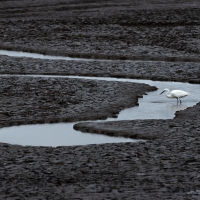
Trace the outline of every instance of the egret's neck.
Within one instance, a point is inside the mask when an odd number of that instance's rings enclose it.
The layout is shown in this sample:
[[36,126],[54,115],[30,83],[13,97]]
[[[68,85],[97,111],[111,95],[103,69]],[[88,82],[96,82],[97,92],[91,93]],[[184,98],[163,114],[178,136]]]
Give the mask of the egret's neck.
[[169,89],[166,93],[166,97],[170,98],[171,97]]

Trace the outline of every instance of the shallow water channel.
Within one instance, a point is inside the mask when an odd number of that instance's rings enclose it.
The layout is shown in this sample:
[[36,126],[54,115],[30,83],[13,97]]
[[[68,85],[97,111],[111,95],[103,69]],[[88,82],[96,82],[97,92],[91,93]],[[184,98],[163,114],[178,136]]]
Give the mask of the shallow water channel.
[[[94,77],[65,76],[56,76],[34,75],[29,75],[27,76],[42,77],[49,77],[72,78],[80,78],[100,80],[111,81],[119,81],[128,82],[145,83],[156,87],[159,89],[157,91],[151,92],[139,99],[139,106],[134,107],[123,110],[120,112],[117,118],[109,118],[106,120],[97,120],[100,121],[110,121],[125,120],[148,119],[172,119],[176,111],[182,110],[193,106],[199,102],[200,90],[200,85],[194,84],[185,83],[177,82],[164,82],[147,80],[129,79],[108,78]],[[133,140],[128,138],[118,137],[111,137],[103,135],[86,133],[82,133],[73,129],[73,127],[76,122],[72,123],[43,124],[33,125],[25,125],[9,127],[4,128],[0,129],[0,142],[23,145],[42,146],[71,146],[75,145],[98,144],[105,143],[128,142],[136,142],[139,140]],[[177,105],[176,99],[170,99],[166,98],[165,94],[159,95],[161,91],[166,88],[168,88],[171,90],[175,89],[179,89],[184,90],[190,93],[190,95],[182,99],[182,105]]]
[[[34,53],[23,52],[15,51],[4,50],[0,50],[0,55],[4,55],[12,57],[23,57],[34,58],[38,59],[55,60],[65,60],[69,61],[70,60],[75,60],[88,61],[88,59],[78,58],[67,57],[61,56],[53,56],[40,54]],[[91,58],[90,60],[92,60]]]

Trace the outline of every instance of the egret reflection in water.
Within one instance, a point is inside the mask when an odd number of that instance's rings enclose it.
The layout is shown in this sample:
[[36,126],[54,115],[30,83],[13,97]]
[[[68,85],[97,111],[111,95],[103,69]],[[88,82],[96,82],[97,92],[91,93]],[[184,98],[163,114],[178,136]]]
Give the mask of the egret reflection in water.
[[185,110],[188,106],[184,104],[180,104],[168,103],[166,106],[166,112],[174,112],[175,113],[177,111]]

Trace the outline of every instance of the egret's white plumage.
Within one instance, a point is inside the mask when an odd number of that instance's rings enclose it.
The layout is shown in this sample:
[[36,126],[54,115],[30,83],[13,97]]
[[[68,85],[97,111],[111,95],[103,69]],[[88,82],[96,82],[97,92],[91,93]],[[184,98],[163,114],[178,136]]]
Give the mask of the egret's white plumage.
[[180,98],[181,98],[185,97],[189,95],[189,93],[181,90],[172,90],[171,93],[169,89],[164,89],[163,92],[160,93],[160,95],[165,92],[166,92],[166,97],[171,98],[176,98],[177,100],[177,104],[179,100],[180,104],[181,102]]

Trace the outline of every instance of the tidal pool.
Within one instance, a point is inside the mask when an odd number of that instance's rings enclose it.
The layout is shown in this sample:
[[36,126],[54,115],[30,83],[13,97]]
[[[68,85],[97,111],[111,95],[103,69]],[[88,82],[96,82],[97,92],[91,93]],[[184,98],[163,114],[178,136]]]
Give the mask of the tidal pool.
[[[67,60],[67,61],[71,60],[75,60],[88,61],[88,59],[78,58],[67,57],[61,56],[53,56],[40,54],[34,53],[22,52],[16,51],[0,50],[0,55],[4,55],[12,57],[25,57],[38,59],[57,60]],[[92,60],[91,58],[90,60]]]
[[[42,77],[79,78],[90,79],[96,80],[129,82],[144,83],[157,87],[158,91],[151,92],[139,99],[139,106],[134,107],[122,110],[119,114],[117,118],[109,118],[106,120],[97,120],[98,122],[105,121],[130,120],[145,119],[172,119],[176,111],[179,111],[193,106],[199,102],[200,90],[200,86],[196,84],[183,83],[179,82],[166,82],[146,80],[113,78],[97,77],[66,76],[25,75],[23,76]],[[133,140],[128,138],[118,137],[111,137],[103,135],[94,134],[86,133],[82,133],[73,129],[74,124],[79,122],[73,123],[65,123],[49,124],[27,125],[16,126],[5,128],[0,129],[0,142],[22,145],[41,146],[71,146],[76,145],[99,144],[104,143],[127,142],[137,142],[140,140]],[[0,54],[2,55],[37,58],[46,59],[78,60],[85,60],[75,58],[52,56],[46,56],[39,54],[26,53],[22,52],[4,51],[0,50]],[[171,90],[176,89],[180,89],[186,91],[190,93],[190,95],[182,99],[182,104],[177,105],[176,99],[170,99],[165,96],[165,94],[159,95],[161,91],[166,88]],[[5,75],[0,76],[22,76],[20,75]]]

